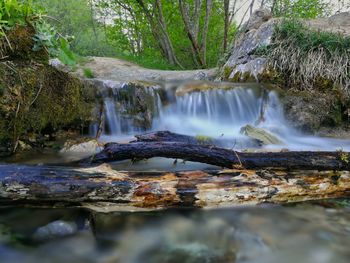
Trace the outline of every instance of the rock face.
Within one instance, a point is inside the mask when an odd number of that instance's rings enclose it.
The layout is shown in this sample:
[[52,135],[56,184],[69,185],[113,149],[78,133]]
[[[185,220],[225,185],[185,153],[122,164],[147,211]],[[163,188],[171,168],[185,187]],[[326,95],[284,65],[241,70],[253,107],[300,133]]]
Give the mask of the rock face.
[[312,95],[310,94],[288,94],[282,97],[282,102],[284,106],[285,110],[285,116],[294,127],[305,132],[313,133],[317,131],[323,127],[334,127],[340,125],[342,121],[342,111],[341,106],[334,101],[334,96],[326,96],[319,94]]
[[[232,49],[228,57],[227,61],[221,69],[219,76],[220,80],[236,81],[259,81],[270,80],[274,78],[275,74],[274,70],[267,67],[266,59],[253,54],[257,49],[271,45],[275,26],[280,19],[273,18],[269,10],[265,9],[259,9],[254,12],[247,23],[243,27],[243,29],[236,40]],[[323,18],[301,21],[312,30],[329,32],[342,34],[344,36],[350,36],[350,12],[344,12],[327,18]]]
[[275,19],[271,19],[271,12],[265,9],[261,9],[254,12],[237,39],[227,61],[221,70],[220,77],[221,80],[238,81],[256,81],[261,79],[264,74],[268,74],[266,66],[266,59],[253,54],[259,47],[270,45],[271,43],[274,30]]
[[88,81],[90,83],[94,85],[97,89],[101,100],[104,101],[105,113],[106,111],[106,101],[113,101],[112,105],[113,109],[118,115],[120,130],[128,133],[132,127],[138,130],[143,131],[151,128],[154,117],[158,116],[158,106],[160,102],[160,98],[163,96],[162,92],[164,92],[157,83],[143,82],[138,81],[130,82],[119,82],[108,80],[93,79]]
[[[305,91],[301,92],[292,92],[286,91],[289,82],[276,70],[271,67],[266,58],[257,55],[259,50],[272,44],[274,31],[279,19],[272,18],[269,11],[265,9],[254,12],[235,42],[227,61],[221,69],[219,76],[219,80],[237,82],[248,82],[252,81],[265,82],[275,84],[285,92],[282,99],[286,117],[293,126],[304,131],[314,133],[323,127],[333,127],[344,123],[346,116],[345,112],[349,111],[343,96],[335,92],[330,88],[315,87],[314,89],[309,88]],[[323,18],[302,21],[310,30],[323,31],[342,34],[344,36],[350,36],[350,12],[338,14],[328,18]],[[347,126],[350,121],[346,121]],[[298,86],[294,89],[298,90]]]

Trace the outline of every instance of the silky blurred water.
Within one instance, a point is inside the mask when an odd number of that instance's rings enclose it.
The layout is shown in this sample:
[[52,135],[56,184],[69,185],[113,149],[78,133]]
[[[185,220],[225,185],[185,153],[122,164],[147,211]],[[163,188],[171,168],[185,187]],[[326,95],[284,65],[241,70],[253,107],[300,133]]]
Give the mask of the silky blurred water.
[[[170,89],[166,84],[161,89],[165,90],[166,97],[162,99],[154,87],[146,88],[147,92],[154,97],[154,107],[156,115],[153,120],[151,131],[167,130],[178,133],[194,136],[200,135],[227,141],[225,147],[239,149],[239,150],[251,148],[251,143],[247,142],[249,138],[241,133],[241,128],[249,124],[265,130],[276,136],[282,143],[278,145],[265,145],[263,149],[278,149],[287,148],[291,150],[325,150],[330,151],[341,150],[350,150],[350,140],[324,138],[307,135],[295,129],[286,121],[277,91],[269,90],[256,84],[227,84],[211,89],[207,89],[208,86],[218,86],[217,83],[206,82],[201,84],[197,83],[181,83],[177,85],[173,83]],[[118,87],[112,87],[112,95],[105,96],[105,111],[106,129],[101,139],[103,141],[126,141],[131,139],[132,135],[142,133],[138,128],[134,127],[129,118],[123,118],[118,107]],[[184,86],[197,85],[198,90],[192,91],[184,94],[180,92]],[[96,128],[91,133],[96,134]],[[203,91],[199,91],[202,84]]]
[[315,204],[301,204],[290,207],[272,206],[215,210],[173,210],[143,213],[124,213],[102,214],[74,209],[44,209],[4,208],[0,209],[0,262],[45,263],[83,263],[94,262],[109,263],[120,262],[124,263],[149,262],[169,263],[176,262],[186,263],[219,262],[240,262],[293,263],[298,262],[309,263],[347,263],[350,258],[350,213],[349,201],[344,200],[335,202],[323,202],[319,205]]

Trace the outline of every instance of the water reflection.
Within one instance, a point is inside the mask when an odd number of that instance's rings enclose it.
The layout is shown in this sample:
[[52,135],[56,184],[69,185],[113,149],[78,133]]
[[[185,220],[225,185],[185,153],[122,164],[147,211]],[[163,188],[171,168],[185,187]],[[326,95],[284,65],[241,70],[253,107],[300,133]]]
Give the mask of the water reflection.
[[35,209],[17,208],[0,209],[0,262],[75,262],[99,262],[103,263],[116,262],[170,262],[270,262],[347,262],[350,257],[350,213],[349,201],[344,201],[347,208],[338,208],[303,204],[292,207],[269,207],[214,210],[188,210],[141,213],[124,213],[102,214],[72,209]]

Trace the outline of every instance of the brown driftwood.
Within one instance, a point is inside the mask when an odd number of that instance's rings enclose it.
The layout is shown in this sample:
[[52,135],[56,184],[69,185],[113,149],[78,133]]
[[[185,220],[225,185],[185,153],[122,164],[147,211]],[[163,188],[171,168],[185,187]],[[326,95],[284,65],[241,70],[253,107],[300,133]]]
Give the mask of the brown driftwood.
[[294,152],[238,152],[228,149],[221,148],[210,145],[205,145],[177,142],[149,142],[135,142],[127,144],[107,143],[103,151],[84,161],[89,161],[93,163],[101,163],[125,160],[130,159],[146,159],[154,157],[160,157],[180,159],[189,161],[198,162],[214,165],[231,169],[232,168],[257,169],[273,167],[276,168],[297,169],[312,170],[350,170],[350,164],[349,153],[341,152],[310,152],[306,151]]
[[13,205],[22,204],[27,206],[82,207],[104,212],[115,211],[131,211],[141,209],[149,210],[167,208],[192,207],[222,207],[242,205],[253,205],[267,202],[274,203],[282,203],[350,196],[350,171],[310,171],[262,170],[237,170],[174,172],[120,172],[112,170],[107,164],[91,168],[78,168],[35,166],[0,165],[0,205]]

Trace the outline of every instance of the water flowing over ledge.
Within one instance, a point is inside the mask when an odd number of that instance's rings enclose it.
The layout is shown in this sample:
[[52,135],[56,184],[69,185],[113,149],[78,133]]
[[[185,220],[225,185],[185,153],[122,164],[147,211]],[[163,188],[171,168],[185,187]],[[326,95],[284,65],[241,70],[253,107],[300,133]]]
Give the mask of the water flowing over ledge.
[[[118,142],[128,140],[134,135],[146,131],[167,130],[182,134],[214,139],[219,138],[227,142],[225,147],[242,150],[249,148],[261,148],[256,142],[244,134],[243,128],[247,125],[262,129],[276,137],[280,143],[276,145],[272,144],[263,145],[263,149],[274,150],[282,149],[295,150],[350,150],[350,142],[346,140],[319,137],[307,135],[293,128],[285,118],[283,106],[280,101],[278,92],[266,88],[262,85],[256,84],[241,84],[206,82],[161,82],[150,84],[119,83],[112,81],[103,81],[100,89],[103,99],[105,123],[101,140],[108,142]],[[96,135],[98,124],[91,124],[91,135]]]

